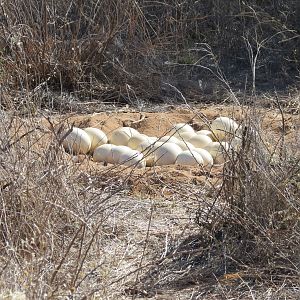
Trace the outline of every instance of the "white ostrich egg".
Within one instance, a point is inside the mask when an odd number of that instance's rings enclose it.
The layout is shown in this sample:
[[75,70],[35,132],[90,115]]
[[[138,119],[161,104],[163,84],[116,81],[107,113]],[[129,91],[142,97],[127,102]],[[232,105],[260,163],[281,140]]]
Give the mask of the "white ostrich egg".
[[209,144],[204,148],[212,155],[212,156],[215,162],[220,164],[225,162],[225,159],[227,155],[230,148],[229,144],[226,142],[213,142]]
[[178,142],[178,139],[176,137],[167,135],[168,136],[164,136],[158,139],[159,142],[167,142],[174,143]]
[[138,146],[136,150],[143,153],[144,157],[144,158],[146,161],[146,165],[149,166],[153,166],[154,164],[154,158],[155,160],[154,154],[157,148],[164,144],[163,142],[158,142],[160,141],[155,142],[149,141],[144,141]]
[[152,147],[153,149],[154,142],[153,142],[150,140],[145,140],[143,141],[139,144],[135,150],[136,150],[140,152],[144,152],[145,154],[151,151]]
[[189,150],[194,149],[194,147],[191,143],[184,141],[179,141],[175,143],[184,151],[185,150]]
[[102,162],[113,163],[112,150],[113,147],[115,147],[115,145],[109,144],[103,144],[95,149],[93,153],[93,160],[96,162]]
[[111,144],[118,145],[116,146],[122,145],[126,146],[128,143],[129,139],[135,135],[139,134],[138,131],[132,128],[128,127],[122,127],[113,131],[110,135],[109,140]]
[[73,127],[71,132],[67,135],[63,141],[63,145],[65,149],[67,149],[70,153],[79,154],[85,154],[90,150],[91,146],[91,141],[89,135],[83,130],[79,128],[75,127]]
[[187,151],[184,151],[179,154],[178,155],[175,164],[182,165],[187,165],[191,166],[204,165],[204,162],[202,156],[197,152],[193,150],[189,151],[190,150],[185,150]]
[[180,134],[186,132],[194,132],[194,129],[189,125],[185,123],[177,123],[179,124],[175,124],[171,129],[169,134],[171,135],[175,135],[176,137]]
[[131,152],[124,153],[120,156],[119,161],[120,164],[127,166],[135,166],[138,168],[145,168],[146,166],[146,162],[143,157],[143,154],[137,151],[135,151],[130,153]]
[[128,133],[133,135],[136,134],[140,134],[137,130],[131,127],[121,127],[120,129]]
[[239,125],[233,120],[227,117],[218,117],[213,121],[211,125],[211,129],[217,138],[221,141],[224,141],[233,138],[235,133],[239,127]]
[[178,155],[178,154],[182,152],[182,149],[177,145],[173,143],[168,143],[168,142],[156,148],[154,152],[154,164],[159,166],[164,165],[170,165],[174,164]]
[[191,138],[197,134],[194,132],[189,131],[187,132],[183,132],[179,134],[176,135],[178,140],[181,141],[187,141]]
[[192,150],[198,153],[202,156],[203,161],[203,165],[209,167],[211,167],[212,166],[214,162],[213,163],[213,158],[211,154],[206,150],[201,148],[195,148]]
[[211,138],[209,136],[205,135],[198,134],[200,135],[196,135],[189,139],[188,142],[192,144],[194,147],[199,148],[203,148],[212,142]]
[[128,142],[127,146],[130,147],[130,148],[135,150],[142,142],[150,140],[149,137],[143,134],[137,134],[133,136],[128,140]]
[[91,151],[94,151],[95,148],[102,145],[107,143],[108,141],[108,139],[105,133],[101,130],[97,128],[89,127],[87,128],[85,128],[84,131],[89,135],[91,142]]
[[135,150],[132,149],[127,146],[122,146],[124,145],[118,146],[114,145],[114,147],[112,147],[112,155],[113,163],[115,164],[119,163],[119,160],[122,154],[127,153],[131,154],[131,155],[135,153]]
[[214,135],[212,131],[203,129],[204,130],[201,130],[197,131],[197,135],[205,135],[211,138],[212,141],[214,141]]
[[160,139],[158,137],[154,136],[150,136],[149,139],[152,143],[156,142]]

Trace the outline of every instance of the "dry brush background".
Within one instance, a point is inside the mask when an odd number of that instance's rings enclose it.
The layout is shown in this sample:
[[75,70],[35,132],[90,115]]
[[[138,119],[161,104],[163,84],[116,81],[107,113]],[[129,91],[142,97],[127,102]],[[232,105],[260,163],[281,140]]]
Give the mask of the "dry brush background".
[[[4,299],[131,299],[151,297],[155,299],[295,299],[299,298],[300,208],[299,106],[300,6],[297,1],[178,1],[101,1],[10,0],[0,3],[0,129],[0,227],[0,290]],[[76,160],[63,151],[57,132],[58,125],[90,123],[101,127],[105,124],[125,125],[139,118],[137,112],[149,112],[148,119],[137,124],[155,135],[158,119],[163,123],[183,121],[202,126],[204,117],[210,119],[219,114],[232,115],[244,125],[243,148],[224,165],[211,171],[165,168],[142,171],[97,165],[84,156]],[[96,112],[105,111],[98,119]],[[151,119],[154,110],[157,116]],[[221,102],[227,106],[216,105]]]

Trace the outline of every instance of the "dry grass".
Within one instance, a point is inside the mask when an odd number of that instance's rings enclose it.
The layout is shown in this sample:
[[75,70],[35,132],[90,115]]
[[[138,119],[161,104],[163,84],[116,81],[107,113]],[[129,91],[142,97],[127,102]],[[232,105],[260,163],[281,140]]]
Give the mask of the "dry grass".
[[[102,171],[96,171],[72,161],[59,145],[54,133],[35,119],[20,119],[7,115],[1,125],[5,130],[1,142],[1,246],[2,250],[1,261],[1,291],[24,291],[29,299],[54,298],[72,296],[78,298],[96,295],[101,298],[119,298],[124,293],[126,281],[138,279],[138,272],[151,263],[152,254],[161,247],[160,242],[166,239],[168,248],[169,239],[176,240],[178,232],[172,228],[171,223],[185,227],[189,217],[178,219],[183,203],[177,199],[170,199],[163,202],[149,197],[137,198],[130,195],[130,185],[127,180],[134,180],[134,175],[130,173],[130,177],[122,175],[119,169],[114,168]],[[32,130],[33,125],[39,129]]]
[[[0,80],[3,87],[1,105],[6,107],[10,105],[19,110],[27,103],[31,109],[45,107],[60,111],[65,107],[65,93],[71,93],[73,100],[100,102],[119,102],[140,105],[147,99],[154,102],[169,101],[180,98],[173,86],[187,94],[189,99],[199,100],[195,97],[201,93],[203,98],[216,100],[228,87],[226,80],[218,81],[227,77],[237,90],[252,89],[257,85],[262,90],[284,89],[289,84],[295,84],[299,78],[299,26],[297,18],[299,6],[295,0],[277,1],[276,7],[269,2],[258,4],[256,0],[232,1],[230,5],[214,0],[203,2],[173,0],[168,3],[153,1],[129,1],[91,0],[78,2],[70,0],[64,2],[31,0],[25,4],[20,0],[8,0],[0,5],[1,16],[0,61]],[[208,49],[213,51],[214,55],[209,55]],[[19,101],[23,97],[27,97],[27,101]],[[220,65],[226,72],[220,72]]]
[[[269,135],[261,130],[257,136],[245,129],[243,146],[239,154],[232,156],[224,168],[221,180],[203,185],[198,182],[169,180],[167,172],[160,168],[150,173],[122,172],[120,168],[95,168],[85,160],[81,163],[76,163],[62,150],[55,133],[45,126],[42,119],[33,118],[21,119],[4,112],[1,127],[5,129],[1,138],[1,266],[0,283],[2,291],[23,291],[28,299],[57,298],[119,299],[153,297],[159,299],[160,295],[172,299],[193,299],[226,297],[259,299],[267,296],[272,298],[285,296],[295,300],[299,286],[299,154],[294,152],[292,158],[288,152],[289,144],[276,143],[282,145],[270,153],[260,136]],[[155,184],[155,193],[145,190],[138,194],[134,193],[137,182]],[[249,129],[254,115],[245,122]],[[208,183],[211,175],[207,174]]]
[[[151,297],[157,299],[295,299],[299,296],[300,211],[299,122],[295,117],[299,112],[299,90],[296,86],[283,96],[276,92],[257,97],[258,88],[285,87],[287,83],[295,84],[299,78],[299,23],[296,17],[300,7],[295,0],[268,2],[263,5],[254,0],[225,2],[219,1],[170,1],[166,3],[155,1],[69,1],[9,0],[0,4],[1,19],[0,36],[0,221],[0,299],[131,299]],[[110,122],[116,103],[125,102],[143,110],[152,111],[145,103],[150,100],[156,102],[185,101],[185,111],[180,116],[184,122],[189,118],[185,112],[191,112],[193,126],[206,124],[209,120],[205,114],[195,112],[190,100],[202,101],[206,96],[214,101],[234,102],[242,112],[240,116],[244,127],[241,151],[228,154],[228,160],[224,167],[207,172],[199,169],[176,172],[167,168],[158,168],[145,172],[125,170],[120,167],[95,167],[88,156],[77,160],[65,153],[51,117],[53,112],[94,112],[106,102],[111,104],[105,126]],[[144,126],[149,121],[145,117],[142,121],[114,119],[114,126],[127,125]],[[158,119],[160,133],[167,129],[167,113]],[[245,89],[245,94],[235,93],[229,78],[244,84],[235,88]],[[270,119],[259,104],[274,112],[274,119]],[[277,122],[280,117],[280,126],[272,127],[272,121]],[[185,173],[192,172],[194,177],[180,176]],[[239,103],[256,105],[244,107]],[[211,111],[210,117],[219,114]]]

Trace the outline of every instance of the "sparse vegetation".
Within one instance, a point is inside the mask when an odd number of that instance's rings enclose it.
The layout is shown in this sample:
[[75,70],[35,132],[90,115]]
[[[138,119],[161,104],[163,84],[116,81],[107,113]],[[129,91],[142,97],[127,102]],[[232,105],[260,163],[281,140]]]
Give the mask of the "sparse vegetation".
[[[300,171],[299,134],[300,6],[296,0],[280,1],[177,1],[72,1],[9,0],[0,4],[0,224],[0,299],[131,299],[161,296],[171,299],[298,299],[300,286]],[[162,133],[169,118],[175,123],[188,122],[195,130],[206,129],[212,117],[219,116],[218,109],[230,117],[234,116],[244,125],[238,151],[222,149],[226,157],[226,165],[209,170],[190,166],[157,167],[140,170],[124,166],[102,166],[84,155],[73,156],[63,150],[61,133],[75,125],[86,128],[94,121],[99,129],[122,126]],[[140,111],[157,109],[158,102],[161,106],[155,116],[140,114],[137,121],[130,119],[130,108]],[[97,114],[80,118],[68,113],[97,113],[100,107],[109,112],[95,120]],[[182,104],[179,109],[172,106],[174,116],[168,113],[167,105]],[[213,107],[211,111],[200,104],[208,102]],[[228,106],[217,106],[222,101]]]
[[2,76],[1,80],[5,85],[3,105],[8,105],[7,98],[16,100],[13,106],[20,107],[20,97],[15,98],[15,89],[22,92],[20,96],[27,97],[39,107],[48,107],[59,110],[68,107],[63,96],[65,92],[70,92],[75,99],[87,101],[119,102],[133,104],[139,104],[146,100],[167,102],[176,97],[181,100],[173,86],[193,100],[199,92],[199,84],[205,97],[218,96],[227,91],[229,83],[235,91],[255,88],[259,91],[283,90],[299,81],[299,1],[267,1],[263,2],[255,0],[222,2],[223,1],[183,1],[173,0],[168,3],[151,1],[77,1],[69,0],[62,3],[47,1],[32,0],[25,4],[23,0],[5,1],[1,5],[2,19],[0,47]]

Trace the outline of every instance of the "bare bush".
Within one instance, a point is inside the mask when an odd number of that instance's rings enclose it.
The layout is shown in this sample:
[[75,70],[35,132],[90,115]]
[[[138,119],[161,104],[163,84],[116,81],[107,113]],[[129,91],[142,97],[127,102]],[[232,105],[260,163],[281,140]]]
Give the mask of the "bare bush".
[[[300,228],[299,217],[300,208],[299,179],[299,165],[300,159],[298,151],[291,156],[280,156],[280,149],[270,150],[266,144],[266,140],[261,130],[257,130],[259,119],[254,120],[252,115],[244,124],[241,150],[233,155],[224,168],[223,175],[223,183],[219,192],[219,199],[225,206],[224,213],[218,215],[214,218],[212,223],[207,224],[203,218],[206,214],[199,212],[198,224],[208,230],[209,236],[213,237],[213,243],[221,243],[223,251],[223,269],[225,273],[246,270],[257,270],[261,279],[278,280],[282,277],[292,281],[299,276],[299,270],[300,262],[297,254],[300,248],[299,232]],[[284,149],[289,148],[288,144],[283,144]]]
[[[241,297],[240,291],[246,288],[252,298],[270,282],[276,291],[272,295],[287,295],[282,286],[299,288],[299,221],[300,201],[298,140],[290,144],[285,139],[288,123],[285,117],[285,105],[295,116],[299,110],[299,92],[297,88],[293,102],[265,95],[268,106],[279,109],[282,120],[279,140],[261,130],[261,115],[252,107],[244,119],[240,151],[228,152],[228,160],[223,168],[215,173],[196,170],[196,175],[206,179],[202,186],[198,181],[168,183],[165,179],[174,175],[155,168],[147,179],[129,172],[122,176],[119,167],[96,170],[90,167],[87,157],[80,163],[63,151],[56,129],[50,118],[40,117],[41,108],[86,112],[77,106],[88,99],[93,113],[98,102],[124,102],[142,107],[144,101],[184,101],[186,107],[193,111],[190,100],[202,101],[208,93],[212,101],[224,101],[217,89],[229,91],[227,100],[241,106],[235,89],[252,92],[251,103],[256,103],[259,89],[285,88],[289,84],[295,84],[299,78],[299,5],[297,1],[197,1],[75,1],[8,0],[0,4],[0,200],[1,255],[0,291],[23,291],[29,299],[66,297],[75,298],[93,297],[108,298],[151,296],[160,291],[176,291],[196,285],[189,298],[215,293],[218,287],[222,296],[227,296],[227,279],[239,279],[234,296]],[[136,186],[139,180],[145,180],[141,198],[130,196],[130,186]],[[161,203],[152,199],[152,193],[165,201]],[[208,118],[201,114],[200,120],[207,125]],[[192,223],[195,218],[198,228]],[[291,124],[298,130],[298,124]]]
[[[1,261],[1,283],[5,282],[2,290],[25,290],[27,295],[31,299],[38,299],[55,297],[63,293],[78,294],[82,293],[81,287],[93,272],[101,266],[101,233],[109,217],[118,207],[119,203],[117,195],[121,193],[125,188],[112,173],[96,173],[86,172],[77,164],[68,158],[55,136],[55,132],[51,132],[47,127],[36,120],[23,120],[8,115],[0,121],[2,130],[0,146],[1,171],[1,189],[0,193],[1,213],[0,223],[1,229],[0,245],[2,250]],[[95,261],[95,255],[99,257],[98,264],[91,267],[91,260]]]
[[[201,64],[207,68],[211,67],[211,61],[198,45],[205,44],[210,45],[221,67],[230,81],[240,83],[235,88],[244,87],[245,80],[250,82],[254,80],[260,89],[282,88],[289,84],[295,83],[299,61],[298,47],[299,43],[299,27],[295,12],[298,8],[295,1],[276,1],[276,5],[269,3],[261,4],[256,1],[233,1],[229,4],[218,1],[199,2],[189,1],[173,1],[169,3],[146,1],[87,1],[81,2],[69,1],[62,3],[47,1],[42,2],[33,0],[25,4],[21,1],[7,1],[1,4],[1,82],[5,84],[10,94],[15,95],[14,90],[22,90],[24,94],[38,89],[72,93],[77,97],[88,99],[101,98],[102,102],[123,101],[133,104],[144,99],[156,101],[174,96],[164,83],[168,83],[175,86],[180,90],[184,87],[189,98],[194,98],[196,93],[202,92],[198,85],[199,80],[206,84],[214,78],[211,73],[197,66]],[[249,73],[249,48],[256,60],[257,71]],[[37,97],[36,101],[38,106],[50,105]],[[216,92],[219,88],[213,85],[212,92]]]

